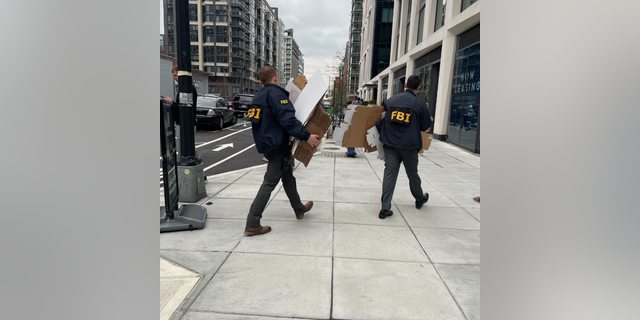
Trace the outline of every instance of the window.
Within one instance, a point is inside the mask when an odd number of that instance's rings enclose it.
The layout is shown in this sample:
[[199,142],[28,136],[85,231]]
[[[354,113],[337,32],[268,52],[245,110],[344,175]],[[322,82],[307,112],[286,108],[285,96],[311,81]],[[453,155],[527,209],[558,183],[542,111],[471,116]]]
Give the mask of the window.
[[196,25],[190,25],[190,41],[193,42],[198,42],[198,26]]
[[203,29],[203,42],[213,42],[214,36],[214,27],[212,26],[204,26]]
[[405,44],[404,53],[405,55],[408,51],[409,45],[409,40],[410,22],[406,24]]
[[476,0],[462,0],[462,5],[461,12],[463,11],[470,6],[476,2],[478,1]]
[[393,93],[394,95],[400,93],[404,91],[405,77],[404,75],[401,77],[393,80]]
[[215,18],[214,17],[214,6],[212,5],[204,5],[203,16],[203,21],[206,22],[213,22]]
[[437,0],[435,16],[435,24],[434,31],[436,31],[444,25],[445,16],[446,8],[446,0]]
[[189,4],[189,21],[197,21],[197,5],[195,4]]
[[382,11],[382,17],[381,22],[392,22],[393,20],[393,8],[383,8]]
[[218,46],[220,47],[216,47],[216,51],[218,55],[224,55],[228,56],[228,47]]
[[424,23],[425,17],[426,0],[421,0],[421,7],[419,11],[418,19],[417,41],[416,45],[420,44],[422,42],[423,38]]
[[191,48],[191,61],[199,62],[199,49],[197,45],[192,45]]
[[224,5],[216,5],[216,15],[228,15],[228,6]]

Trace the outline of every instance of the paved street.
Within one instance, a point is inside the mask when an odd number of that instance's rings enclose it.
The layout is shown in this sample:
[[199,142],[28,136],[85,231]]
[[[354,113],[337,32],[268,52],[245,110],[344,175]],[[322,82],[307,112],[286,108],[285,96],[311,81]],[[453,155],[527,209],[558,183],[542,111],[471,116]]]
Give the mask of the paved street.
[[[230,126],[220,130],[215,130],[209,127],[198,127],[195,134],[195,139],[196,151],[200,156],[205,166],[204,171],[205,176],[213,175],[255,166],[265,164],[262,160],[262,155],[255,149],[250,123],[240,118],[236,125]],[[160,188],[163,188],[162,171],[162,165],[160,161]]]
[[423,209],[416,209],[404,170],[400,171],[392,205],[394,215],[383,220],[378,218],[384,163],[376,158],[376,153],[364,154],[359,150],[357,158],[346,158],[343,151],[331,155],[327,150],[319,153],[306,168],[299,163],[294,173],[302,202],[314,200],[314,208],[301,220],[296,220],[281,184],[273,191],[261,222],[274,228],[269,234],[249,237],[243,235],[247,213],[261,183],[266,167],[260,167],[210,176],[206,184],[207,196],[197,203],[207,209],[206,227],[201,230],[160,233],[161,320],[255,319],[445,319],[476,320],[480,318],[480,205],[472,200],[480,194],[480,157],[443,142],[434,140],[430,149],[420,156],[418,169],[424,191],[431,195]]

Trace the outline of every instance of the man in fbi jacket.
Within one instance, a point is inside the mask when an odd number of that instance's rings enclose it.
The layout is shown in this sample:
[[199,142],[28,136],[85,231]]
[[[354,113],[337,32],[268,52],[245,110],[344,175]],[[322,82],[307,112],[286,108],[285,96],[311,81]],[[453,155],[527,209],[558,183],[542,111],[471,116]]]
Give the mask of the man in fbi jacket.
[[303,205],[297,191],[296,180],[292,172],[292,165],[293,159],[291,155],[290,136],[293,136],[301,141],[305,141],[313,147],[317,147],[320,143],[319,136],[314,134],[309,134],[300,121],[295,118],[295,109],[288,99],[289,93],[278,86],[277,74],[274,68],[270,66],[266,66],[259,70],[258,76],[264,87],[255,95],[247,113],[247,118],[251,121],[254,140],[258,152],[263,154],[269,160],[267,170],[262,184],[251,206],[247,219],[245,234],[250,236],[264,234],[272,231],[270,226],[261,226],[260,221],[263,212],[272,192],[282,178],[283,187],[298,220],[303,218],[305,213],[312,208],[314,202],[310,201]]
[[405,91],[391,97],[382,104],[386,111],[384,119],[377,124],[380,135],[380,140],[383,144],[385,156],[385,166],[381,201],[383,206],[379,214],[379,219],[384,219],[394,213],[390,210],[391,204],[401,161],[403,162],[409,181],[410,189],[415,201],[416,208],[420,208],[427,202],[429,197],[428,193],[423,193],[421,182],[417,169],[418,161],[418,153],[422,147],[421,131],[425,131],[431,127],[431,116],[424,101],[417,97],[415,93],[420,87],[420,80],[418,76],[412,75],[406,80]]

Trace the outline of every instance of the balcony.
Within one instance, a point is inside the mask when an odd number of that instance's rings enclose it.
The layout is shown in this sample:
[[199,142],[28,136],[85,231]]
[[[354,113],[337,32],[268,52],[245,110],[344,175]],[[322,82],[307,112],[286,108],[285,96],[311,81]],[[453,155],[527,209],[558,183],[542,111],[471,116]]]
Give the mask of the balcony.
[[247,23],[244,23],[240,21],[233,21],[229,22],[230,26],[235,27],[239,27],[245,30],[246,31],[248,31],[248,27]]
[[231,65],[233,67],[238,67],[242,68],[244,65],[243,63],[239,62],[232,62]]
[[235,47],[242,48],[243,46],[244,45],[240,42],[232,42],[231,45],[233,47]]
[[231,0],[230,3],[231,6],[234,7],[239,7],[245,10],[245,11],[249,11],[250,10],[248,6],[246,5],[244,1],[236,0]]
[[242,19],[246,22],[250,22],[249,21],[248,15],[241,11],[231,11],[231,16],[234,17],[238,17]]
[[231,32],[231,36],[234,37],[240,37],[240,38],[245,36],[246,35],[242,32]]
[[231,72],[231,77],[243,77],[243,76],[242,72]]

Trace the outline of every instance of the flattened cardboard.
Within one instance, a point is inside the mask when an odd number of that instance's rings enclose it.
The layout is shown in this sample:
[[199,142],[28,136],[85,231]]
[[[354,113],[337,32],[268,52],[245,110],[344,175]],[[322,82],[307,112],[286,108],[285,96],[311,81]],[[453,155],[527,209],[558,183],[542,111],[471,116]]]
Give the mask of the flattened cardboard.
[[293,81],[296,87],[300,89],[302,91],[305,87],[308,82],[305,76],[303,75],[298,75],[296,79]]
[[290,102],[294,105],[294,109],[296,106],[298,97],[299,97],[301,93],[301,89],[300,89],[294,85],[293,79],[290,79],[286,87],[285,88],[289,93],[289,98]]
[[[347,128],[340,130],[336,129],[334,135],[336,142],[340,142],[343,147],[350,148],[363,148],[365,153],[378,151],[378,158],[384,161],[384,155],[383,150],[379,147],[383,145],[379,140],[379,134],[374,125],[384,117],[385,112],[384,107],[373,105],[366,106],[358,105],[349,105],[345,114],[345,121],[349,123],[342,122],[341,127],[345,126]],[[422,148],[419,153],[421,154],[426,150],[428,150],[432,141],[432,136],[426,132],[430,132],[430,128],[421,133],[423,143]]]
[[[423,154],[425,150],[428,150],[431,144],[432,140],[432,139],[431,135],[425,132],[421,132],[422,140],[423,143],[422,148],[419,152],[421,154]],[[428,130],[427,131],[428,133]]]
[[383,106],[371,105],[365,106],[361,105],[357,105],[350,120],[350,124],[344,134],[342,141],[342,147],[351,148],[364,148],[365,152],[372,152],[377,150],[377,147],[373,147],[368,144],[366,139],[367,131],[382,119],[382,114],[385,110]]
[[[316,134],[320,137],[324,136],[332,122],[331,118],[319,102],[314,109],[305,127],[310,134]],[[312,147],[307,143],[300,143],[300,141],[296,139],[293,154],[294,158],[302,162],[307,167],[313,155],[316,151],[318,147]]]
[[[308,81],[306,85],[297,98],[294,107],[296,110],[296,118],[305,125],[308,119],[318,102],[321,101],[327,89],[327,87],[322,74],[321,69],[318,69]],[[293,88],[297,90],[297,87]],[[290,98],[291,96],[291,90],[290,92]]]

